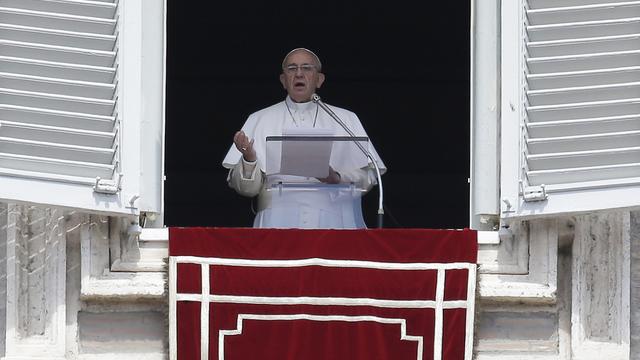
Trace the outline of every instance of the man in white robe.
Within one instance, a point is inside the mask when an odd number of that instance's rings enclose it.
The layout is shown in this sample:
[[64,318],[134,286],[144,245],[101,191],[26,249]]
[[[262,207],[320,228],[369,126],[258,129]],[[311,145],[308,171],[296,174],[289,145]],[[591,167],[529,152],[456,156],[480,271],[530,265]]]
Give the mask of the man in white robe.
[[[224,167],[230,169],[227,180],[230,186],[240,194],[249,197],[258,196],[258,212],[254,221],[254,227],[297,228],[365,228],[360,209],[360,195],[376,184],[376,177],[363,154],[356,151],[333,152],[328,176],[324,178],[306,178],[289,175],[266,175],[266,137],[271,136],[282,136],[287,129],[302,129],[307,128],[328,129],[337,137],[350,135],[316,103],[311,101],[311,97],[321,86],[325,79],[319,58],[310,50],[298,47],[287,54],[282,64],[281,82],[288,95],[285,100],[250,115],[240,131],[235,134],[232,145],[223,162]],[[336,114],[356,136],[368,136],[357,117],[352,111],[330,106]],[[283,192],[274,190],[273,185],[279,183],[305,183],[307,187],[318,191]],[[372,145],[368,148],[383,174],[386,169]],[[359,189],[359,193],[352,190]]]

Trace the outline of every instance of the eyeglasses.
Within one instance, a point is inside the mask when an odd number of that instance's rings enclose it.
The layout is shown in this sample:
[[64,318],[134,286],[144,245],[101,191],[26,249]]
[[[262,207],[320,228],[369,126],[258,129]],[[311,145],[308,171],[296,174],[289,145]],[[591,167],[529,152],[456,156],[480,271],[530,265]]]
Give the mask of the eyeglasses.
[[292,65],[294,64],[286,66],[283,70],[287,73],[290,74],[296,74],[299,68],[303,73],[310,73],[316,70],[316,66],[312,64],[310,64]]

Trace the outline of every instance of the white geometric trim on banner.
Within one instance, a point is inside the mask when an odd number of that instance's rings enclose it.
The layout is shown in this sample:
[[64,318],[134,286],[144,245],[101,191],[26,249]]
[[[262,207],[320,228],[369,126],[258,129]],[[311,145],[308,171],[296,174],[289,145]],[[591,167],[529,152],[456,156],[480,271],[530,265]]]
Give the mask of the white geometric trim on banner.
[[[472,351],[476,280],[476,264],[470,263],[398,263],[314,258],[291,260],[261,260],[195,257],[191,256],[169,257],[170,338],[170,360],[177,360],[177,318],[176,309],[178,301],[201,302],[201,360],[207,360],[209,355],[209,308],[211,303],[234,303],[268,305],[311,305],[368,306],[386,308],[435,308],[434,341],[434,360],[442,360],[443,309],[466,309],[465,342],[465,360],[472,360]],[[437,270],[437,278],[435,300],[395,300],[364,298],[330,297],[279,297],[212,295],[209,288],[210,284],[209,270],[211,265],[243,267],[265,267],[286,268],[315,266],[339,268],[361,268],[391,270]],[[177,294],[177,265],[180,263],[196,264],[201,266],[202,294]],[[445,271],[457,269],[468,270],[467,300],[444,301]],[[275,316],[305,316],[318,317],[310,320],[325,321],[316,319],[336,317],[345,319],[350,317],[334,315],[322,317],[304,314],[294,315],[252,315],[246,314],[238,318],[238,330],[219,330],[226,335],[237,335],[225,332],[241,331],[242,320],[260,316],[265,318],[255,318],[255,320],[265,320]],[[406,321],[403,319],[388,319],[363,316],[354,318],[374,318],[383,320]],[[417,341],[409,336],[405,339]],[[219,360],[223,359],[219,350]]]
[[417,342],[417,360],[422,360],[423,356],[423,336],[412,336],[406,334],[406,319],[401,319],[385,318],[373,316],[362,316],[322,315],[298,314],[266,315],[251,314],[239,314],[237,320],[237,329],[233,330],[219,330],[218,360],[224,360],[225,356],[224,351],[224,337],[242,334],[243,328],[243,320],[278,321],[306,320],[315,321],[323,321],[328,322],[332,321],[353,322],[375,322],[385,324],[400,324],[401,330],[400,339],[404,341],[413,341]]

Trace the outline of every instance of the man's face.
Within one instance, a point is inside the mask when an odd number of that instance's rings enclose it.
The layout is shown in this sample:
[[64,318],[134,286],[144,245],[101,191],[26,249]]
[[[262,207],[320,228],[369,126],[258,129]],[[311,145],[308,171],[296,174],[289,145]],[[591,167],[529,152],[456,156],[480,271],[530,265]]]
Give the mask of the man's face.
[[284,67],[283,72],[280,76],[280,80],[283,86],[287,91],[292,100],[296,102],[305,102],[310,101],[312,94],[321,86],[324,81],[324,74],[320,73],[316,62],[313,56],[304,50],[300,50],[290,54],[284,63]]

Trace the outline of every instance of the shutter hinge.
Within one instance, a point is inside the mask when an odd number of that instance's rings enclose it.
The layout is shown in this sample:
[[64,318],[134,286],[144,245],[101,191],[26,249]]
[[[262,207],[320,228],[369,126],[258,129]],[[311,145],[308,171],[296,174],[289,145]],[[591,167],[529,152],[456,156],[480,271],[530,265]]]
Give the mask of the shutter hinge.
[[99,177],[96,177],[95,184],[93,188],[94,192],[105,194],[112,194],[110,195],[117,194],[121,189],[121,181],[124,174],[118,174],[117,181],[111,180],[104,180]]
[[523,189],[522,190],[523,198],[525,202],[530,202],[543,201],[547,200],[548,196],[546,192],[545,185],[543,184],[539,186],[529,186]]

